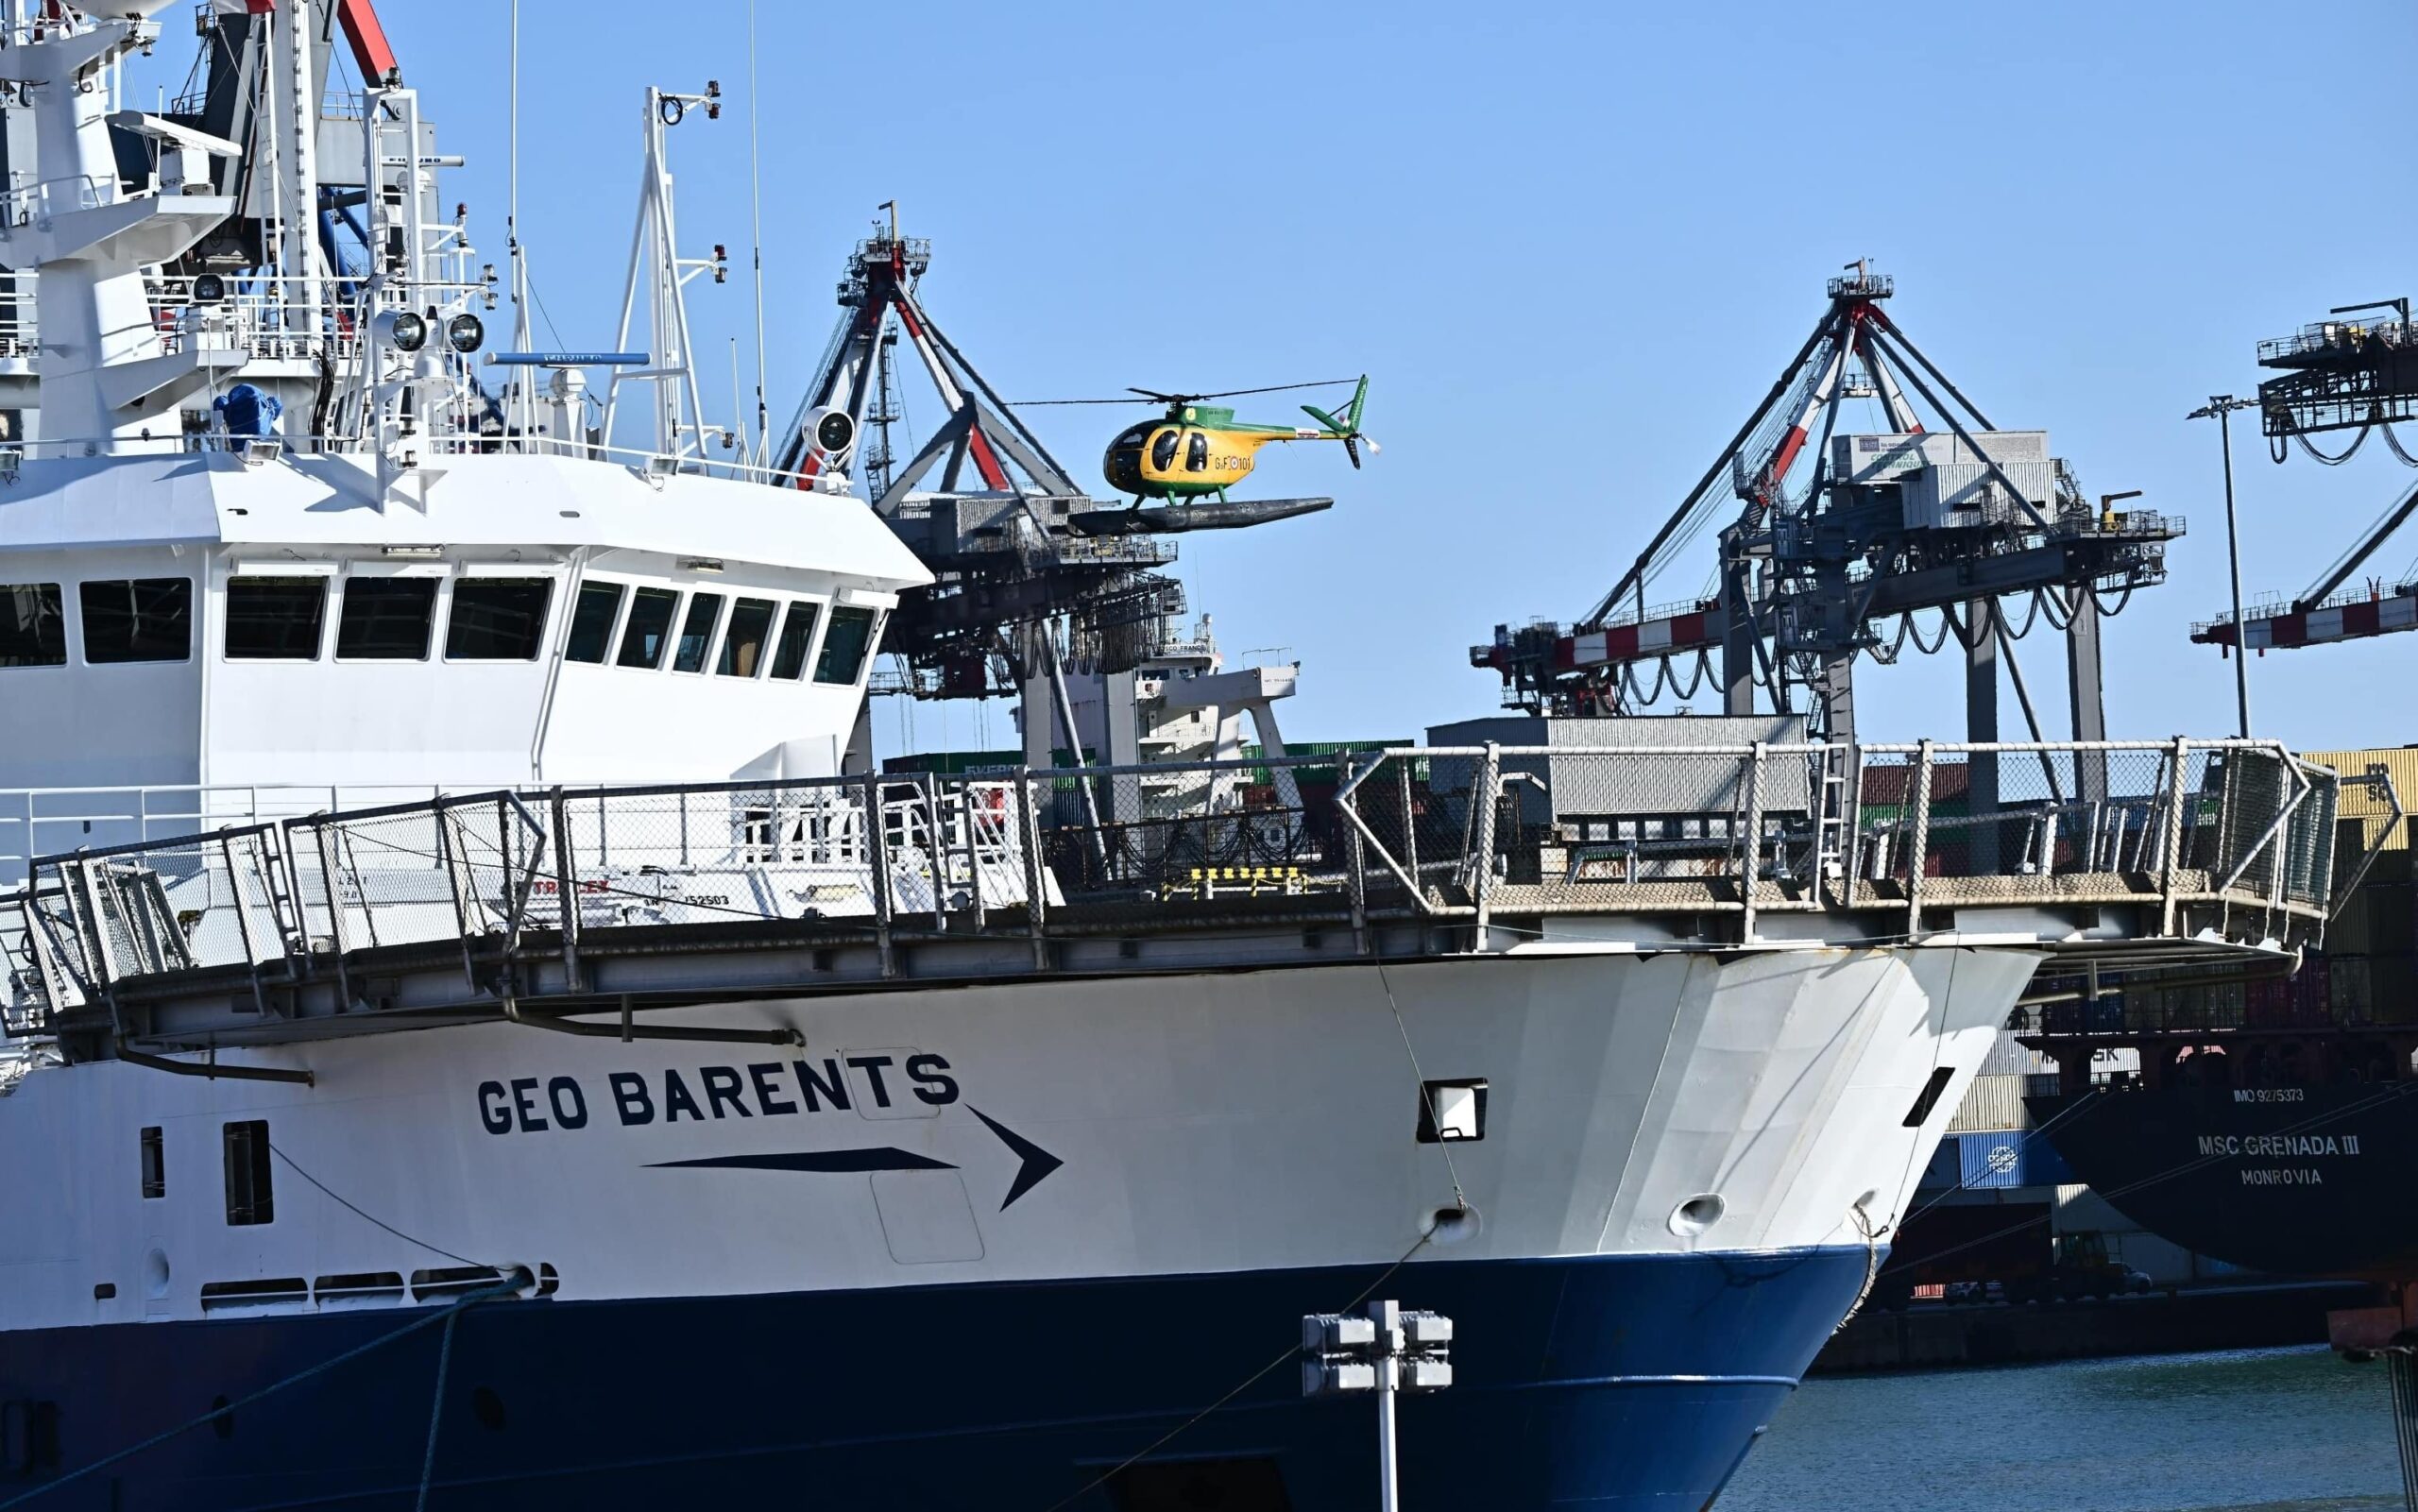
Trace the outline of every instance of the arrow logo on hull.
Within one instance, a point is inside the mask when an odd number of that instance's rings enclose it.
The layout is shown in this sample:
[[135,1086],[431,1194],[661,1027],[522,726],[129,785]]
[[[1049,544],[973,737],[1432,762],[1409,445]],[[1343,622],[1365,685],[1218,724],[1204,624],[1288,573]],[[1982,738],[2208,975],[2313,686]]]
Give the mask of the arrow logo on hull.
[[819,1173],[859,1173],[903,1170],[955,1169],[950,1164],[890,1147],[864,1148],[725,1156],[653,1164],[649,1168],[710,1168],[775,1170]]
[[[871,1147],[732,1155],[651,1164],[648,1168],[724,1169],[770,1170],[825,1174],[856,1174],[891,1171],[959,1169],[950,1163],[891,1147]],[[1045,1150],[978,1110],[969,1109],[1022,1163],[1000,1207],[1003,1212],[1064,1164],[1064,1160]]]
[[1018,1135],[987,1115],[969,1107],[968,1111],[984,1123],[1023,1163],[1001,1205],[1002,1212],[1064,1164],[1063,1161]]

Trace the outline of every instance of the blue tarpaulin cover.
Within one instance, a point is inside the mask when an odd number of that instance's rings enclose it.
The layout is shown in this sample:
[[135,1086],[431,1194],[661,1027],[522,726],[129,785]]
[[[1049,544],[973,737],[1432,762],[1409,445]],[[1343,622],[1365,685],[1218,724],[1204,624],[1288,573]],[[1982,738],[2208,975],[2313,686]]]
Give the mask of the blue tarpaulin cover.
[[242,437],[262,437],[274,435],[282,406],[278,398],[248,383],[239,383],[213,402],[229,435]]

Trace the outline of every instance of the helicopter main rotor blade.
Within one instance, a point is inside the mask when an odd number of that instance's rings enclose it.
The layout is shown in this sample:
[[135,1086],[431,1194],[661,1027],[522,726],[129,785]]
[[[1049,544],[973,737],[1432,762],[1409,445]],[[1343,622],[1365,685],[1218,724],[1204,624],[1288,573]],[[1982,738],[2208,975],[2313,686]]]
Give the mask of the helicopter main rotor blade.
[[1058,405],[1141,404],[1162,402],[1154,399],[1124,398],[1082,398],[1044,400],[1030,400],[1010,401],[1010,408]]
[[1165,404],[1185,404],[1200,400],[1349,384],[1357,381],[1348,379],[1265,386],[1200,394],[1173,394],[1129,386],[1129,392],[1137,398],[1095,398],[1012,401],[1012,407],[1048,405],[1152,403]]
[[1354,378],[1331,381],[1320,381],[1232,390],[1184,397],[1189,399],[1226,398],[1330,386],[1337,386],[1355,382]]

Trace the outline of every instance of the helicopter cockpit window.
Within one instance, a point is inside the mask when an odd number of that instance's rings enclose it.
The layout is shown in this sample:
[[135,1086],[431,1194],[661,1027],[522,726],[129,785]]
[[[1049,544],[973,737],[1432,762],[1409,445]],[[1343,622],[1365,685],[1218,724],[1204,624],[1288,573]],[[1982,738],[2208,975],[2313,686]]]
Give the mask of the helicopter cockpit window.
[[1185,467],[1187,471],[1197,472],[1205,471],[1208,466],[1208,445],[1205,433],[1194,433],[1187,437]]
[[1110,444],[1112,450],[1129,449],[1137,450],[1144,445],[1150,428],[1147,423],[1131,427],[1117,435]]
[[1153,441],[1150,451],[1152,469],[1165,472],[1172,467],[1180,435],[1178,431],[1170,429],[1163,432]]

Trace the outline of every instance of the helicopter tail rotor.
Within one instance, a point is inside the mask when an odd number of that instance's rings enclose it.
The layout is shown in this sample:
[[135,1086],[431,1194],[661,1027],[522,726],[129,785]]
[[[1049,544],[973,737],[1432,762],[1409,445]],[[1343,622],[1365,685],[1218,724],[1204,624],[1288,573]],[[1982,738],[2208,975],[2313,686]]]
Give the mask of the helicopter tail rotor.
[[1371,457],[1382,450],[1373,439],[1367,437],[1360,428],[1368,383],[1367,375],[1362,375],[1358,382],[1354,398],[1338,416],[1311,405],[1302,405],[1303,410],[1320,422],[1334,437],[1342,441],[1348,457],[1355,470],[1362,467],[1360,450],[1364,444]]

